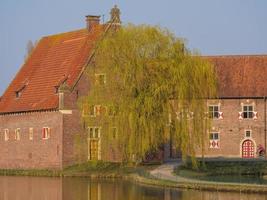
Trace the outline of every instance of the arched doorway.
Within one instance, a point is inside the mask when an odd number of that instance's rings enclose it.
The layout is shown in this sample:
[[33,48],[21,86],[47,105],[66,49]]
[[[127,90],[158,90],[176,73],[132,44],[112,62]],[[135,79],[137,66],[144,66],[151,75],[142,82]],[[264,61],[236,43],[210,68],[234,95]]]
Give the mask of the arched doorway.
[[255,149],[254,144],[252,140],[245,140],[242,144],[242,158],[254,158],[255,154]]

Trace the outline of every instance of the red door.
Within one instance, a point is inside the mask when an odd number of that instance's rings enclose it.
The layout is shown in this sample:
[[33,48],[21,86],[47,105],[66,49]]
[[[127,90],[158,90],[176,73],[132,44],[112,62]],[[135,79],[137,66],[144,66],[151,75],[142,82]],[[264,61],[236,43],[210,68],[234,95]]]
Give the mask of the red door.
[[242,145],[242,157],[245,158],[254,158],[254,145],[252,141],[250,140],[245,140]]

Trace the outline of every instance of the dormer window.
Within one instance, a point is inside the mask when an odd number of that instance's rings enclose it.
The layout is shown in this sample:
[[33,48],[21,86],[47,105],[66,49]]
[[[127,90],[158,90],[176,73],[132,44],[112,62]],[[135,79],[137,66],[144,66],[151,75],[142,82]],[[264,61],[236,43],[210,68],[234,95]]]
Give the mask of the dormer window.
[[15,92],[16,98],[20,98],[21,96],[21,91],[17,91]]
[[27,86],[28,82],[27,83],[22,85],[21,87],[17,88],[17,90],[15,92],[15,96],[17,99],[21,97],[22,93],[22,92],[25,88]]
[[54,88],[55,94],[58,94],[59,88],[59,86],[55,86]]

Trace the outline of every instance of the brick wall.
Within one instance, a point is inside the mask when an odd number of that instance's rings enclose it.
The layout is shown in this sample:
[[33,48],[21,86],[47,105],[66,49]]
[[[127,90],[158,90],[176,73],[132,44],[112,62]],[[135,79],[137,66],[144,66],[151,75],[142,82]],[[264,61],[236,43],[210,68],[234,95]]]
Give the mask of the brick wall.
[[[242,157],[241,148],[243,142],[247,139],[252,140],[255,144],[255,148],[259,145],[265,146],[264,140],[265,136],[264,129],[264,99],[229,99],[227,100],[217,100],[209,101],[209,104],[220,104],[220,109],[223,113],[223,119],[216,119],[212,120],[211,131],[219,132],[219,148],[209,148],[209,139],[207,138],[206,146],[205,151],[206,156],[211,157],[216,157],[220,156],[227,157]],[[239,114],[242,110],[242,104],[254,105],[255,110],[257,113],[257,119],[239,119]],[[251,138],[245,138],[245,130],[251,130],[252,134]]]
[[89,82],[86,73],[84,73],[72,92],[68,92],[64,94],[64,110],[71,110],[73,114],[64,114],[63,119],[63,167],[67,166],[72,165],[78,162],[86,162],[88,157],[87,153],[88,151],[87,146],[87,137],[86,133],[87,133],[84,123],[82,119],[80,110],[78,106],[78,101],[80,97],[87,95],[89,88]]
[[[219,132],[219,148],[210,148],[210,142],[209,133],[207,133],[205,138],[204,157],[225,157],[238,158],[242,157],[242,146],[243,142],[247,140],[251,140],[254,146],[254,153],[255,157],[258,157],[257,147],[261,144],[265,149],[265,123],[264,114],[265,110],[264,106],[265,102],[264,99],[222,99],[218,100],[208,100],[208,105],[219,105],[220,109],[224,118],[220,119],[215,119],[211,120],[210,132]],[[254,105],[254,111],[257,112],[257,119],[239,119],[239,112],[242,112],[242,105]],[[165,146],[165,159],[168,159],[170,155],[169,148],[169,141]],[[252,133],[251,137],[245,137],[245,130],[251,130]],[[202,157],[201,148],[197,148],[196,155],[198,157]],[[173,152],[177,151],[174,147]]]
[[[0,158],[0,168],[4,168],[15,169],[20,168],[29,169],[33,168],[37,169],[44,168],[62,168],[62,140],[63,118],[61,113],[57,112],[33,112],[31,113],[8,115],[0,115]],[[42,127],[51,127],[51,137],[48,139],[42,139]],[[20,140],[15,140],[15,129],[20,127]],[[5,142],[4,135],[4,129],[9,129],[9,140]],[[33,128],[33,140],[29,140],[29,128]]]

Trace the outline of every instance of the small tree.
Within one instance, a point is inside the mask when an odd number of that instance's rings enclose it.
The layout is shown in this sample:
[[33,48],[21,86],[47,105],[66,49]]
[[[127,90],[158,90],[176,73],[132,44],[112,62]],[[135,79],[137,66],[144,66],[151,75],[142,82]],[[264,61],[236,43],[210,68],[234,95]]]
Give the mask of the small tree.
[[[95,58],[95,68],[104,71],[107,75],[107,86],[105,90],[97,87],[91,87],[89,95],[83,100],[93,105],[100,104],[112,105],[117,108],[116,117],[112,118],[118,125],[121,150],[123,150],[125,159],[140,161],[147,152],[157,148],[166,141],[165,126],[170,125],[173,132],[173,138],[179,146],[184,157],[187,155],[194,157],[196,148],[204,144],[203,139],[206,135],[207,125],[207,121],[205,117],[206,107],[206,99],[216,95],[216,83],[215,74],[212,65],[198,56],[191,53],[185,46],[184,41],[178,38],[168,30],[144,25],[140,26],[128,25],[115,31],[113,30],[109,31],[102,40],[98,42]],[[102,98],[103,92],[107,94],[108,98]],[[188,119],[191,114],[190,120]]]

